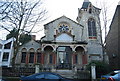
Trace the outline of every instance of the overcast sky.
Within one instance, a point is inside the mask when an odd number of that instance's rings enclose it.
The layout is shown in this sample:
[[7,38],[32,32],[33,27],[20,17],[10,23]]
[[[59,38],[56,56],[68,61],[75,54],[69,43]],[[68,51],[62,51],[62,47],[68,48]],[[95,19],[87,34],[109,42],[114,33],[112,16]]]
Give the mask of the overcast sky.
[[[48,12],[48,19],[42,24],[41,25],[45,24],[55,19],[64,15],[70,18],[75,21],[76,21],[76,20],[78,13],[78,8],[81,8],[82,5],[84,0],[45,0],[44,3],[44,5],[46,9]],[[112,19],[114,13],[117,5],[118,5],[118,3],[120,0],[94,0],[89,0],[92,4],[99,8],[101,8],[101,5],[99,5],[103,3],[103,1],[105,1],[106,4],[108,8],[108,13],[109,19]],[[0,39],[5,39],[6,32],[4,31],[2,32],[0,32]],[[37,33],[37,39],[40,39],[43,35],[44,37],[44,31],[40,31],[42,32]]]

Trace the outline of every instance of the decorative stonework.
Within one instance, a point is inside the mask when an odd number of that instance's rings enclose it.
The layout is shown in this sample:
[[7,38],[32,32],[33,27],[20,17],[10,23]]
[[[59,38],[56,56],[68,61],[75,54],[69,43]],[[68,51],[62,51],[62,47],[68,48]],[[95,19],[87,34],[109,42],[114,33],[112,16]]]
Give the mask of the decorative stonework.
[[66,24],[60,24],[59,27],[59,32],[68,32],[69,30],[69,26]]

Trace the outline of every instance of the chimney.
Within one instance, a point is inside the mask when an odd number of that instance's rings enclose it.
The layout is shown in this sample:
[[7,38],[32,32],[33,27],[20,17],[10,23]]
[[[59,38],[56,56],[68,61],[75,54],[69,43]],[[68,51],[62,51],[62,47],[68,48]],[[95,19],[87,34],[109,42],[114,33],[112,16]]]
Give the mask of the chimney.
[[31,35],[32,40],[36,40],[36,35]]

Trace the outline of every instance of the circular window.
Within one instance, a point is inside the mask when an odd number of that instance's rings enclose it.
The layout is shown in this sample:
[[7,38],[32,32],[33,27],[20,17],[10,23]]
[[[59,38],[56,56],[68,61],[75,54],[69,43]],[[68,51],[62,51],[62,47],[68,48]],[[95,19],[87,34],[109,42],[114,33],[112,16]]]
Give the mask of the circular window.
[[69,26],[65,24],[61,24],[59,27],[59,32],[68,32],[69,28]]

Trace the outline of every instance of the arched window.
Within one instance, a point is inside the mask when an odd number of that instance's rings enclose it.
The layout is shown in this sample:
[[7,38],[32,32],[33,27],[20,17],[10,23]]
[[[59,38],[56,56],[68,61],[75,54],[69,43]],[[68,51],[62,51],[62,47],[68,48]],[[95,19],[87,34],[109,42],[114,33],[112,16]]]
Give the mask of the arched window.
[[34,54],[35,52],[33,48],[32,47],[29,51],[30,55],[29,56],[29,63],[34,63]]
[[21,63],[25,63],[26,61],[26,52],[22,52],[22,56]]
[[41,63],[41,50],[39,49],[38,48],[36,57],[37,59],[37,63]]
[[34,63],[34,52],[30,52],[29,63]]
[[91,18],[88,20],[88,28],[89,38],[93,37],[92,38],[94,37],[95,39],[97,35],[96,28],[95,20]]
[[39,52],[37,52],[37,63],[41,63],[41,53]]
[[49,59],[49,63],[51,63],[52,65],[53,61],[53,56],[54,55],[50,54]]
[[27,50],[24,48],[23,48],[21,53],[22,55],[21,59],[21,63],[25,63],[26,62],[26,58]]

